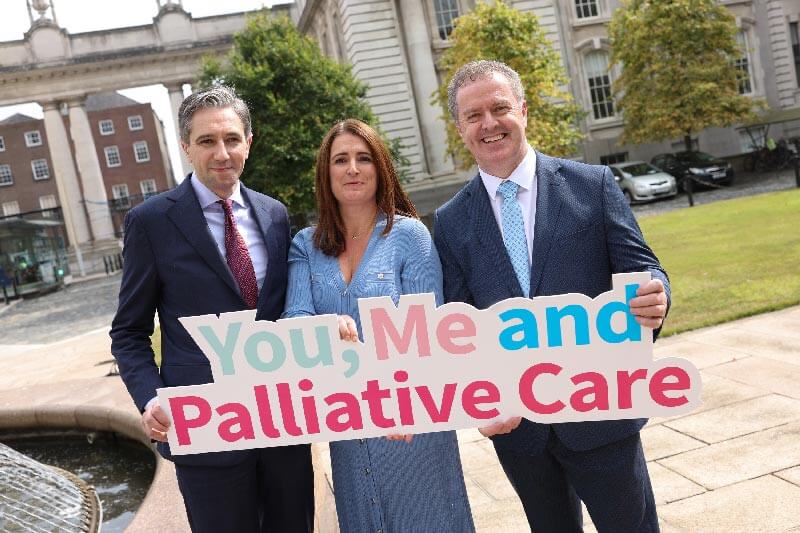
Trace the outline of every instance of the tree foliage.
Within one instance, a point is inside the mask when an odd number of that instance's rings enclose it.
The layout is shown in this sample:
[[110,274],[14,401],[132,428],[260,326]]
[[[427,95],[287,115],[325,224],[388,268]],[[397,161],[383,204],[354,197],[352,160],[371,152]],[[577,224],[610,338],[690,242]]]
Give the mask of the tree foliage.
[[464,170],[471,166],[474,160],[463,144],[447,108],[447,85],[460,66],[473,60],[486,59],[502,61],[519,73],[524,87],[528,110],[527,138],[530,144],[543,152],[558,156],[573,155],[582,136],[577,125],[583,113],[573,101],[571,94],[564,90],[567,82],[558,53],[554,50],[533,12],[521,12],[499,0],[490,4],[479,2],[473,11],[456,19],[454,29],[450,36],[452,46],[443,53],[439,64],[444,74],[443,83],[433,97],[433,101],[441,106],[447,129],[448,153],[454,156]]
[[[247,186],[281,200],[292,214],[304,214],[314,210],[314,166],[317,151],[325,133],[337,121],[347,118],[356,118],[376,126],[376,119],[365,100],[366,86],[353,76],[349,67],[339,64],[323,55],[315,41],[300,34],[288,18],[261,12],[250,17],[243,31],[235,35],[233,49],[223,64],[210,57],[204,60],[200,82],[204,86],[221,83],[232,86],[249,105],[252,117],[253,143],[241,179]],[[390,143],[393,154],[399,154],[399,144]]]
[[609,27],[609,33],[612,43],[612,65],[621,65],[621,74],[614,84],[614,92],[624,119],[624,132],[619,141],[637,143],[684,137],[689,151],[691,134],[713,126],[725,127],[749,119],[760,103],[739,93],[739,83],[745,73],[736,68],[733,61],[744,53],[737,44],[735,20],[728,10],[713,0],[623,0],[622,6],[615,11]]

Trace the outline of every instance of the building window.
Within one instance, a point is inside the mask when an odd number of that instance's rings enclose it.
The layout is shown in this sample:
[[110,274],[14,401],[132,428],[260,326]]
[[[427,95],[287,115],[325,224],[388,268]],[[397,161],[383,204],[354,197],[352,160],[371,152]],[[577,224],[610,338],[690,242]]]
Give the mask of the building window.
[[130,207],[129,192],[128,186],[129,185],[125,184],[112,185],[113,207],[117,209],[126,209]]
[[42,146],[42,139],[39,130],[35,130],[27,132],[24,134],[26,146],[29,147]]
[[157,190],[154,178],[140,181],[140,189],[144,200],[156,194]]
[[46,159],[37,159],[31,161],[31,166],[34,180],[42,180],[49,179],[50,177],[48,164]]
[[143,121],[141,116],[137,115],[135,116],[131,116],[127,117],[128,125],[130,131],[135,131],[143,129]]
[[749,153],[758,150],[766,144],[766,127],[751,127],[751,128],[739,130],[740,144],[742,153]]
[[751,75],[750,68],[750,62],[749,58],[750,52],[747,35],[745,31],[739,31],[737,35],[737,40],[741,56],[734,61],[734,65],[737,71],[738,79],[739,94],[748,94],[752,93]]
[[54,210],[57,206],[55,195],[49,195],[39,196],[39,201],[40,209],[43,210],[42,215],[45,218],[52,218],[54,214]]
[[458,0],[434,0],[434,6],[438,33],[440,40],[447,40],[453,29],[454,21],[459,15]]
[[117,146],[110,146],[104,148],[105,155],[107,167],[117,167],[121,165],[121,160],[119,151]]
[[10,165],[6,164],[0,164],[0,186],[5,186],[13,184],[13,177]]
[[598,16],[598,9],[597,0],[575,0],[576,15],[578,19],[582,19],[587,18],[594,17]]
[[16,215],[20,213],[20,209],[18,201],[14,200],[15,201],[5,202],[2,204],[3,216],[11,216]]
[[148,146],[146,141],[134,142],[133,147],[136,163],[146,162],[150,160],[150,156]]
[[621,152],[619,153],[615,153],[604,155],[600,157],[600,165],[610,165],[625,162],[628,160],[628,152]]
[[109,119],[101,120],[100,119],[99,123],[99,130],[100,134],[104,136],[113,134],[115,132],[114,128],[113,121]]
[[5,151],[5,145],[3,136],[0,136],[0,151]]
[[798,22],[790,22],[789,26],[791,42],[793,54],[796,78],[797,85],[800,89],[800,31],[798,28]]
[[594,119],[602,119],[614,116],[614,105],[611,93],[611,87],[610,76],[608,72],[608,54],[604,51],[593,51],[585,56],[585,66]]

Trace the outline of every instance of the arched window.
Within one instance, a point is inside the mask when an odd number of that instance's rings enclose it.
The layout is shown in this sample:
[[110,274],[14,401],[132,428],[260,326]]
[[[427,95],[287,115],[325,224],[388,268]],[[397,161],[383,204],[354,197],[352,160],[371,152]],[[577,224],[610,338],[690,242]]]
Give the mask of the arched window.
[[441,40],[447,40],[453,29],[453,22],[459,15],[458,0],[434,0],[434,7],[438,32],[438,34]]
[[608,54],[604,51],[598,50],[588,53],[584,58],[585,69],[591,101],[593,114],[595,119],[609,118],[614,116],[614,105],[611,93],[611,85],[610,76],[608,70]]

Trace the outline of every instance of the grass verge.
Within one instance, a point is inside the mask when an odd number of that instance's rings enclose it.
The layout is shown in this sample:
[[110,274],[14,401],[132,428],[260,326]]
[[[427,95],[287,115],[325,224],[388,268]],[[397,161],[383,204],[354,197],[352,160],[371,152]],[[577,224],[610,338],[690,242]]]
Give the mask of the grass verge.
[[800,303],[800,189],[723,201],[642,218],[639,222],[646,239],[658,257],[670,277],[672,293],[672,306],[662,333],[668,335],[720,323],[751,315],[779,309]]

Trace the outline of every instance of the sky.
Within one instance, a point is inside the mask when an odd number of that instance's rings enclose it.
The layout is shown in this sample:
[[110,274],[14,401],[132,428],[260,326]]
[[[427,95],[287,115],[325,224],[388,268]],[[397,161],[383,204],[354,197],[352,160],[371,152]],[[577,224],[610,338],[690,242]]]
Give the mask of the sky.
[[[73,33],[150,24],[158,11],[157,0],[53,0],[57,20],[60,26]],[[175,129],[166,88],[158,85],[120,90],[119,93],[142,103],[150,103],[164,124],[170,158],[178,180],[182,178],[178,144],[174,134]],[[183,0],[183,8],[194,17],[199,17],[253,10],[285,1],[267,0]],[[0,25],[0,41],[21,40],[30,26],[26,0],[0,0],[3,21]],[[24,104],[16,106],[0,107],[0,120],[15,113],[21,113],[38,118],[42,117],[41,107],[36,104]],[[38,13],[34,12],[34,17],[38,17]]]

